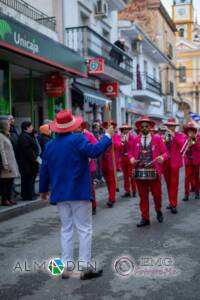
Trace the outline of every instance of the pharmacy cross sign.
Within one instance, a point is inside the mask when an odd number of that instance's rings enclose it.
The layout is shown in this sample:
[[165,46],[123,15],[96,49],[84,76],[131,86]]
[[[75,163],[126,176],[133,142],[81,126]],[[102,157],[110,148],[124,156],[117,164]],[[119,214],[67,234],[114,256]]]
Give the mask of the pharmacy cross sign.
[[102,58],[89,58],[88,61],[88,74],[103,74],[104,72],[104,59]]

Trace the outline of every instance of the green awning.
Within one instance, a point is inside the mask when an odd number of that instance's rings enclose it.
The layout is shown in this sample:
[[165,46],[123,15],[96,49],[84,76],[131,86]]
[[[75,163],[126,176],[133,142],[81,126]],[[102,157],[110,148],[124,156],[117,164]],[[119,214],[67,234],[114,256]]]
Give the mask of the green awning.
[[45,64],[48,64],[72,74],[87,77],[87,64],[84,58],[83,58],[74,51],[70,49],[61,43],[57,42],[50,38],[33,29],[2,13],[0,13],[0,47],[20,54],[41,62]]
[[107,104],[105,103],[111,103],[111,100],[109,99],[100,91],[84,85],[77,83],[73,83],[72,87],[75,91],[83,96],[85,102],[87,103],[96,104],[103,107]]

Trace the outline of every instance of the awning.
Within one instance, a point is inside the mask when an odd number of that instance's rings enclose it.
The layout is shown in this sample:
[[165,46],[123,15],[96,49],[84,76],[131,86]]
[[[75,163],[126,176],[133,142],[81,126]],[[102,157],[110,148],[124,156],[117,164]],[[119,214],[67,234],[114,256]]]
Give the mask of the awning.
[[83,77],[87,77],[87,65],[84,59],[74,51],[70,49],[61,43],[57,42],[50,38],[33,29],[2,13],[0,13],[0,49],[5,49],[10,52],[19,54],[22,57],[26,57],[43,63],[65,71],[70,74],[74,75],[78,75]]
[[98,90],[92,88],[78,83],[74,83],[73,82],[72,87],[75,91],[83,96],[85,102],[88,103],[95,104],[103,107],[107,104],[105,103],[109,103],[113,102],[109,99],[102,93]]

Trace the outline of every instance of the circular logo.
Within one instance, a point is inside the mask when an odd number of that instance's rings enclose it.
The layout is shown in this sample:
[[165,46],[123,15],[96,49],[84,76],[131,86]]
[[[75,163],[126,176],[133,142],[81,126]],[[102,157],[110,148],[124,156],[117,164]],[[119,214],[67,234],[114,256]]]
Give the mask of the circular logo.
[[124,257],[126,256],[122,257],[121,257],[115,261],[114,267],[117,273],[122,276],[127,276],[131,274],[133,272],[134,268],[134,262],[128,257]]
[[53,259],[49,261],[48,268],[52,275],[55,276],[62,274],[63,271],[65,266],[64,265],[60,258],[53,258]]
[[112,93],[113,91],[113,86],[112,85],[108,85],[107,88],[107,92]]
[[90,64],[90,68],[93,72],[94,71],[98,69],[98,63],[94,62],[91,62]]

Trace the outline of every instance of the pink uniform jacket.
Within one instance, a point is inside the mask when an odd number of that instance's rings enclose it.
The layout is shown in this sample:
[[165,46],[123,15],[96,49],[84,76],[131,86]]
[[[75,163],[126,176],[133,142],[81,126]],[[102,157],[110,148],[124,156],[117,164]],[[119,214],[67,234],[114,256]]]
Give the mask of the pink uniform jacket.
[[120,169],[121,165],[120,167],[120,153],[121,139],[121,135],[115,132],[112,139],[113,141],[115,153],[116,164],[116,168],[119,169]]
[[[152,149],[153,159],[157,158],[158,156],[162,156],[165,161],[168,157],[167,150],[162,138],[158,135],[152,135]],[[141,141],[141,135],[137,135],[139,136],[135,137],[130,149],[129,155],[129,159],[133,158],[132,157],[136,160],[140,159],[139,158]],[[162,164],[157,161],[155,161],[155,166],[158,173],[159,177],[161,177],[162,171]]]
[[[84,134],[85,136],[91,144],[96,144],[98,142],[94,135],[90,132],[86,130],[84,130]],[[95,172],[96,168],[95,164],[95,160],[94,159],[90,159],[90,170],[91,172]]]
[[[127,149],[129,154],[131,147],[132,149],[132,144],[134,143],[134,139],[137,137],[132,134],[128,134],[127,137]],[[124,145],[122,142],[120,145],[120,159],[122,159],[124,151]],[[122,137],[121,135],[121,139],[122,141]]]
[[[101,157],[100,160],[101,168],[104,164],[108,164],[108,167],[110,171],[112,171],[114,170],[113,166],[112,151],[112,146],[110,146],[104,153]],[[112,141],[114,148],[115,158],[116,164],[116,168],[118,167],[117,163],[119,159],[119,148],[120,146],[119,141],[119,137],[114,137],[115,135],[115,133],[112,139]]]
[[[194,165],[200,165],[200,134],[197,134],[197,143],[192,146],[192,161]],[[189,160],[189,156],[190,154],[188,150],[185,157],[185,164],[187,165]],[[187,135],[186,138],[188,139]]]
[[184,134],[177,132],[175,132],[175,136],[172,139],[170,152],[169,150],[168,153],[171,163],[171,168],[181,168],[183,165],[183,158],[180,151],[182,148],[186,140],[186,136]]

